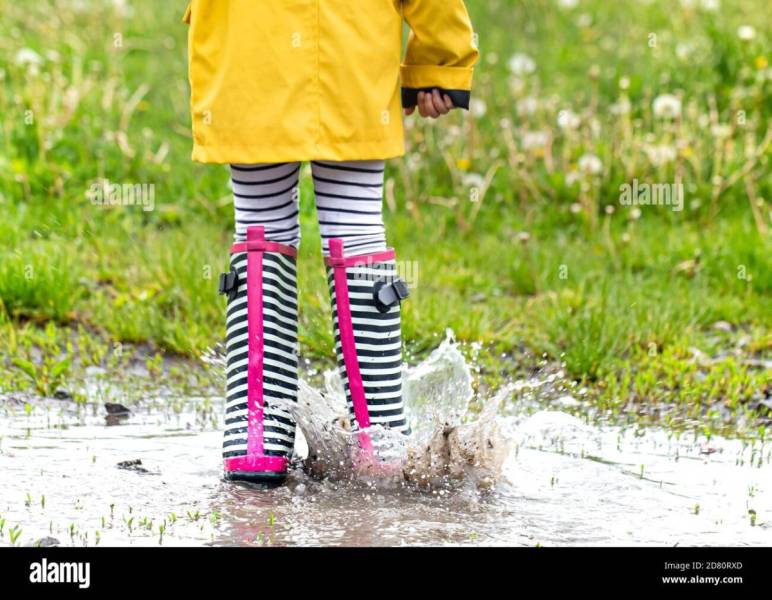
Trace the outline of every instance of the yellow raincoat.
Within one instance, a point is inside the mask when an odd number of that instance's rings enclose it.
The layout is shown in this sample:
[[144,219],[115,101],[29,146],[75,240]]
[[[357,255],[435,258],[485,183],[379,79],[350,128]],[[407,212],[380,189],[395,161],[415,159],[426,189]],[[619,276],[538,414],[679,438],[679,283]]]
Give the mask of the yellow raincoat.
[[[191,0],[182,20],[189,24],[188,55],[195,161],[210,163],[246,163],[312,160],[351,160],[384,159],[405,154],[401,106],[414,106],[418,89],[440,88],[451,96],[456,106],[468,107],[473,68],[478,56],[473,31],[463,0]],[[405,59],[400,63],[403,18],[411,28]]]

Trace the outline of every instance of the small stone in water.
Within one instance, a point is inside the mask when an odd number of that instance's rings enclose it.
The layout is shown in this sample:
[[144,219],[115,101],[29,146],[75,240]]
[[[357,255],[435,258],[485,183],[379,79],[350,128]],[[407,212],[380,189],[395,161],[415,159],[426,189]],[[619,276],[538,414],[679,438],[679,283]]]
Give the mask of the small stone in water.
[[37,540],[30,545],[33,547],[57,547],[60,545],[60,541],[55,538],[50,536],[46,536]]
[[66,390],[62,389],[58,389],[54,392],[53,396],[55,399],[62,400],[72,400],[73,398],[71,394]]
[[149,471],[143,467],[141,459],[135,459],[119,462],[116,466],[120,469],[131,470],[142,473],[148,473]]
[[114,426],[119,425],[129,417],[130,413],[129,409],[121,404],[107,402],[109,403],[105,403],[105,408],[108,414],[105,415],[106,426]]

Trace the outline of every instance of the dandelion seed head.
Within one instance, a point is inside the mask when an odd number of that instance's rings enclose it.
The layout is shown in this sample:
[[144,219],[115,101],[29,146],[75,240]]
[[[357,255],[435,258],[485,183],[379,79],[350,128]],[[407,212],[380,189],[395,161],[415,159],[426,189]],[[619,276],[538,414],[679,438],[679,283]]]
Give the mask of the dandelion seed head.
[[631,110],[631,104],[630,100],[626,97],[622,97],[618,102],[612,104],[609,109],[612,114],[618,115],[629,114]]
[[731,133],[731,127],[726,124],[717,124],[711,127],[711,132],[714,137],[718,139],[725,139],[729,137]]
[[676,55],[679,59],[684,60],[690,57],[694,50],[694,46],[689,42],[678,42],[675,49]]
[[473,173],[468,173],[464,175],[462,181],[464,186],[468,188],[481,188],[484,184],[484,179],[481,174]]
[[485,101],[479,98],[475,98],[470,101],[470,112],[476,117],[483,117],[487,112],[487,105]]
[[517,103],[517,109],[519,114],[528,115],[532,115],[538,110],[539,104],[538,100],[532,96],[528,96],[519,100]]
[[512,56],[508,62],[508,66],[511,72],[516,75],[519,76],[527,75],[533,73],[536,69],[536,64],[530,56],[522,53],[517,53]]
[[603,164],[599,157],[590,153],[586,153],[581,156],[578,161],[578,170],[586,174],[595,175],[601,173],[603,169]]
[[543,148],[549,143],[549,132],[541,130],[536,131],[524,131],[521,135],[521,141],[523,149],[527,151]]
[[676,148],[671,145],[663,144],[657,145],[648,145],[643,148],[651,164],[658,167],[666,164],[675,160],[677,153]]
[[755,29],[750,25],[741,25],[737,31],[738,38],[743,41],[750,41],[754,39],[756,34]]
[[680,99],[673,95],[669,94],[663,94],[656,97],[653,102],[653,111],[656,117],[667,119],[673,119],[678,118],[681,114],[682,108]]
[[580,126],[581,120],[579,116],[570,109],[565,109],[558,112],[557,123],[560,128],[566,130],[575,130]]
[[15,63],[21,66],[37,66],[42,65],[43,61],[42,57],[35,51],[26,47],[18,50],[15,56]]

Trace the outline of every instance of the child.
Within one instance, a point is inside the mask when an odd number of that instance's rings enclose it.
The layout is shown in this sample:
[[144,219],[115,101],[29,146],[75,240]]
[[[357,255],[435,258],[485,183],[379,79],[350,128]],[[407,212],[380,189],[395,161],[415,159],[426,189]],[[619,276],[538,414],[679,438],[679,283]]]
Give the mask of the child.
[[[318,216],[332,302],[336,351],[353,430],[357,432],[359,465],[388,468],[367,432],[372,424],[409,434],[401,397],[400,301],[409,295],[405,284],[396,277],[395,250],[387,248],[381,209],[385,159],[405,154],[400,104],[410,116],[417,106],[420,116],[436,118],[457,106],[468,109],[473,70],[478,54],[464,0],[191,0],[183,19],[189,26],[189,69],[194,146],[192,156],[198,162],[230,164],[234,197],[236,230],[229,272],[220,277],[220,292],[227,295],[227,397],[223,453],[226,479],[270,484],[283,482],[294,443],[295,425],[286,405],[297,400],[297,315],[296,250],[300,241],[297,189],[301,161],[311,161]],[[400,65],[403,19],[411,28],[405,58]]]

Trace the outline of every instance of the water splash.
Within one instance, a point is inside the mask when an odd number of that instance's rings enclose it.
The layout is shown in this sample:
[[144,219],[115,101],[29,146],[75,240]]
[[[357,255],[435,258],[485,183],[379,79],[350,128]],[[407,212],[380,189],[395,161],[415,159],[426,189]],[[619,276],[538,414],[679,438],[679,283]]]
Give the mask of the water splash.
[[402,399],[414,433],[409,437],[376,425],[369,428],[368,432],[379,455],[400,468],[386,474],[356,468],[357,433],[349,428],[344,392],[337,371],[326,371],[322,388],[316,389],[301,379],[297,404],[287,406],[297,421],[300,430],[295,450],[306,471],[317,477],[354,480],[383,487],[406,483],[425,489],[454,485],[468,485],[481,489],[491,488],[500,478],[503,465],[511,448],[511,442],[502,432],[496,421],[498,409],[511,390],[505,387],[492,397],[478,403],[481,407],[475,411],[471,371],[449,331],[444,341],[427,359],[414,367],[405,367]]

